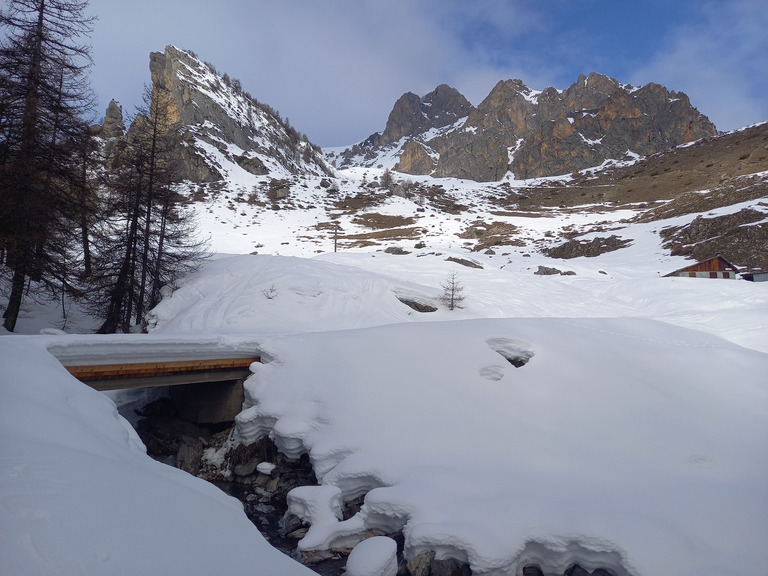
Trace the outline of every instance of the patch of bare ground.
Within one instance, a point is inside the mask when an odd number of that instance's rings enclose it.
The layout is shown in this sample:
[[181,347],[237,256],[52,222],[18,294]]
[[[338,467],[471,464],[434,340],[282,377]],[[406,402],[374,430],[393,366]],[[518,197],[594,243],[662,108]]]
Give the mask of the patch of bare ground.
[[412,227],[387,229],[373,232],[355,234],[339,235],[338,240],[346,247],[364,247],[377,245],[383,241],[387,241],[418,240],[424,232],[423,228],[416,226]]
[[451,214],[461,214],[466,211],[469,207],[456,201],[451,195],[446,192],[442,185],[432,185],[434,186],[420,187],[417,191],[434,209]]
[[312,227],[317,231],[334,231],[336,228],[338,223],[335,221],[326,221],[317,223]]
[[[670,250],[672,255],[679,255],[691,257],[700,262],[721,255],[734,264],[751,269],[768,269],[768,223],[763,222],[766,218],[766,212],[749,208],[745,208],[736,213],[710,217],[698,216],[685,226],[668,227],[661,230],[660,235],[664,241],[664,247]],[[768,204],[760,203],[764,207],[768,208]]]
[[692,213],[704,212],[750,200],[768,197],[768,176],[746,176],[739,178],[729,179],[709,190],[698,192],[688,192],[681,194],[669,202],[651,209],[633,219],[639,222],[647,222],[665,219]]
[[489,223],[480,220],[476,220],[468,225],[458,236],[463,239],[479,240],[472,249],[475,251],[485,250],[497,245],[508,245],[523,246],[526,244],[522,240],[513,238],[519,231],[518,227],[510,223],[496,221]]
[[493,210],[489,212],[492,216],[505,217],[519,217],[532,218],[547,217],[549,214],[536,211],[526,212],[522,211],[500,210]]
[[371,191],[366,192],[359,192],[353,196],[347,196],[336,200],[333,204],[334,209],[348,213],[354,213],[377,206],[383,202],[387,195],[382,193]]
[[352,223],[374,229],[380,229],[399,228],[412,225],[416,223],[415,218],[398,215],[385,215],[377,213],[364,213],[356,216],[352,219]]

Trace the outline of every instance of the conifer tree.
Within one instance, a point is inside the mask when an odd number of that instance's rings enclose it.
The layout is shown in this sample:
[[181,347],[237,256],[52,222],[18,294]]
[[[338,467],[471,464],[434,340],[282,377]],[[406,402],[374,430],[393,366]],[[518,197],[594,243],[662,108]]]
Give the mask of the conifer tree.
[[94,273],[91,279],[93,285],[90,300],[92,310],[104,318],[99,333],[131,330],[134,326],[145,327],[146,313],[159,302],[162,287],[174,284],[179,276],[193,269],[205,255],[205,245],[195,240],[189,213],[185,208],[184,199],[176,190],[178,178],[177,170],[178,132],[169,115],[171,95],[158,87],[145,90],[144,102],[134,119],[126,138],[113,153],[106,193],[109,205],[95,238]]
[[440,298],[441,302],[451,310],[458,308],[462,308],[464,299],[463,291],[464,289],[458,279],[458,274],[456,271],[452,271],[448,276],[446,280],[441,286],[443,289],[443,293]]
[[2,261],[12,272],[11,290],[4,314],[4,325],[10,332],[15,329],[27,279],[41,282],[59,290],[68,286],[76,254],[72,249],[70,232],[78,210],[70,185],[76,167],[72,161],[72,142],[85,136],[87,127],[82,118],[91,109],[92,99],[85,74],[90,63],[89,47],[81,41],[90,34],[93,19],[84,15],[88,2],[76,0],[10,0],[0,11],[0,26],[4,32],[0,50],[0,251]]

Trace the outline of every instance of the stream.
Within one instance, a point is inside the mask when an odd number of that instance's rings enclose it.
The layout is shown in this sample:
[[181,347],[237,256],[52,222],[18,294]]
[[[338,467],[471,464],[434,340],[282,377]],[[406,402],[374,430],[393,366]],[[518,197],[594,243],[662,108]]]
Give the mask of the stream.
[[[161,462],[179,468],[208,481],[242,502],[247,516],[271,545],[323,576],[338,576],[343,574],[349,550],[334,550],[327,552],[297,552],[297,543],[308,529],[295,519],[288,527],[284,519],[287,508],[287,492],[298,486],[318,484],[307,455],[298,460],[289,459],[280,453],[267,437],[250,446],[238,446],[228,451],[225,465],[232,471],[227,478],[221,469],[206,462],[202,455],[206,449],[224,446],[231,433],[232,423],[216,424],[193,424],[178,417],[169,398],[158,398],[139,409],[133,408],[136,414],[124,414],[132,423],[147,448],[148,455]],[[276,464],[271,474],[259,473],[255,468],[261,461]],[[347,504],[344,517],[354,515],[362,503],[362,498],[357,502]]]

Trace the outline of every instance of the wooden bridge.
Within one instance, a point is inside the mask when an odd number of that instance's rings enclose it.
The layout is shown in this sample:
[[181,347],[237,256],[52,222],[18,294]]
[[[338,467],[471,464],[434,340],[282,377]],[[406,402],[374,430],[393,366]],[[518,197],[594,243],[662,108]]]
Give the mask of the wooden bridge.
[[191,421],[199,423],[216,423],[234,420],[235,415],[241,411],[244,397],[243,382],[251,373],[249,368],[252,363],[261,361],[257,355],[243,358],[229,358],[147,362],[92,365],[64,365],[75,378],[100,391],[170,386],[170,395],[180,415]]

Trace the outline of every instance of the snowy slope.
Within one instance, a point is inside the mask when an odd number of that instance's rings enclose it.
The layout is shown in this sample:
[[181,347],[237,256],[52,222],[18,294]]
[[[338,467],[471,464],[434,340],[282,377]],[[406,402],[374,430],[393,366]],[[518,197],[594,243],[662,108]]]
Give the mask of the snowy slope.
[[140,440],[128,423],[118,414],[112,401],[75,380],[40,344],[28,339],[0,337],[0,372],[2,376],[2,398],[0,412],[0,573],[18,576],[108,574],[117,576],[224,573],[233,575],[314,574],[272,548],[246,517],[241,504],[210,484],[148,458]]
[[[652,256],[642,261],[640,254],[627,265],[614,255],[578,259],[561,267],[579,272],[574,276],[540,276],[533,274],[540,262],[552,263],[542,257],[508,259],[482,255],[471,256],[482,268],[465,267],[448,258],[467,258],[462,252],[416,252],[404,256],[380,253],[329,253],[310,259],[292,257],[252,255],[224,257],[209,262],[152,312],[152,337],[217,333],[246,336],[300,332],[340,330],[397,323],[478,318],[535,317],[636,317],[655,319],[714,334],[753,349],[768,352],[768,293],[764,285],[740,281],[711,282],[685,278],[658,278],[658,263]],[[464,289],[463,309],[450,311],[440,305],[442,285],[453,271]],[[403,298],[439,307],[434,313],[418,313],[402,303]],[[629,254],[639,253],[642,249],[636,245]]]
[[[760,575],[768,558],[764,478],[768,468],[768,391],[763,377],[768,371],[768,355],[739,348],[716,338],[653,321],[632,319],[549,319],[493,320],[397,325],[360,330],[290,336],[268,341],[264,347],[272,361],[258,368],[246,385],[251,407],[238,415],[238,434],[248,443],[268,432],[282,450],[295,457],[307,451],[323,486],[303,489],[292,509],[313,526],[298,547],[308,549],[353,545],[368,531],[388,534],[403,530],[407,558],[426,550],[470,564],[473,574],[518,575],[527,563],[536,563],[548,574],[561,574],[574,562],[591,571],[601,567],[617,574],[694,576],[708,570],[718,574]],[[332,516],[330,487],[345,501],[365,493],[365,504],[357,515],[342,522]],[[516,369],[506,359],[512,356],[531,357],[526,365]]]
[[[258,347],[268,362],[247,382],[249,400],[237,423],[243,442],[267,433],[289,454],[309,453],[323,488],[297,491],[292,508],[314,524],[301,546],[355,545],[364,530],[404,531],[409,556],[427,549],[470,563],[476,574],[513,574],[529,562],[561,573],[571,563],[632,575],[721,573],[760,576],[768,558],[761,543],[768,537],[765,502],[768,347],[768,296],[762,284],[653,277],[651,256],[639,271],[615,258],[575,262],[578,276],[533,276],[525,257],[495,268],[493,256],[474,256],[485,268],[468,268],[446,260],[450,253],[397,255],[348,251],[312,259],[245,255],[212,260],[155,310],[156,325],[145,344],[156,354],[186,356],[195,346]],[[21,573],[74,573],[73,556],[88,566],[117,566],[111,573],[153,573],[134,549],[155,550],[158,532],[144,530],[145,522],[183,535],[186,547],[209,550],[206,562],[190,558],[166,542],[156,565],[160,574],[184,565],[192,575],[233,561],[231,573],[240,573],[241,563],[272,561],[236,504],[193,478],[150,461],[107,400],[71,379],[47,353],[99,355],[93,336],[0,337],[3,418],[1,488],[4,502],[2,559]],[[406,297],[438,305],[444,276],[457,268],[467,296],[462,310],[416,313],[397,298]],[[333,500],[368,493],[361,514],[343,523],[334,520]],[[140,335],[111,338],[129,350]],[[529,358],[522,368],[512,367],[509,357]],[[110,485],[109,491],[82,489],[82,485]],[[222,508],[217,512],[199,508],[205,503]],[[85,511],[87,520],[70,524]]]

